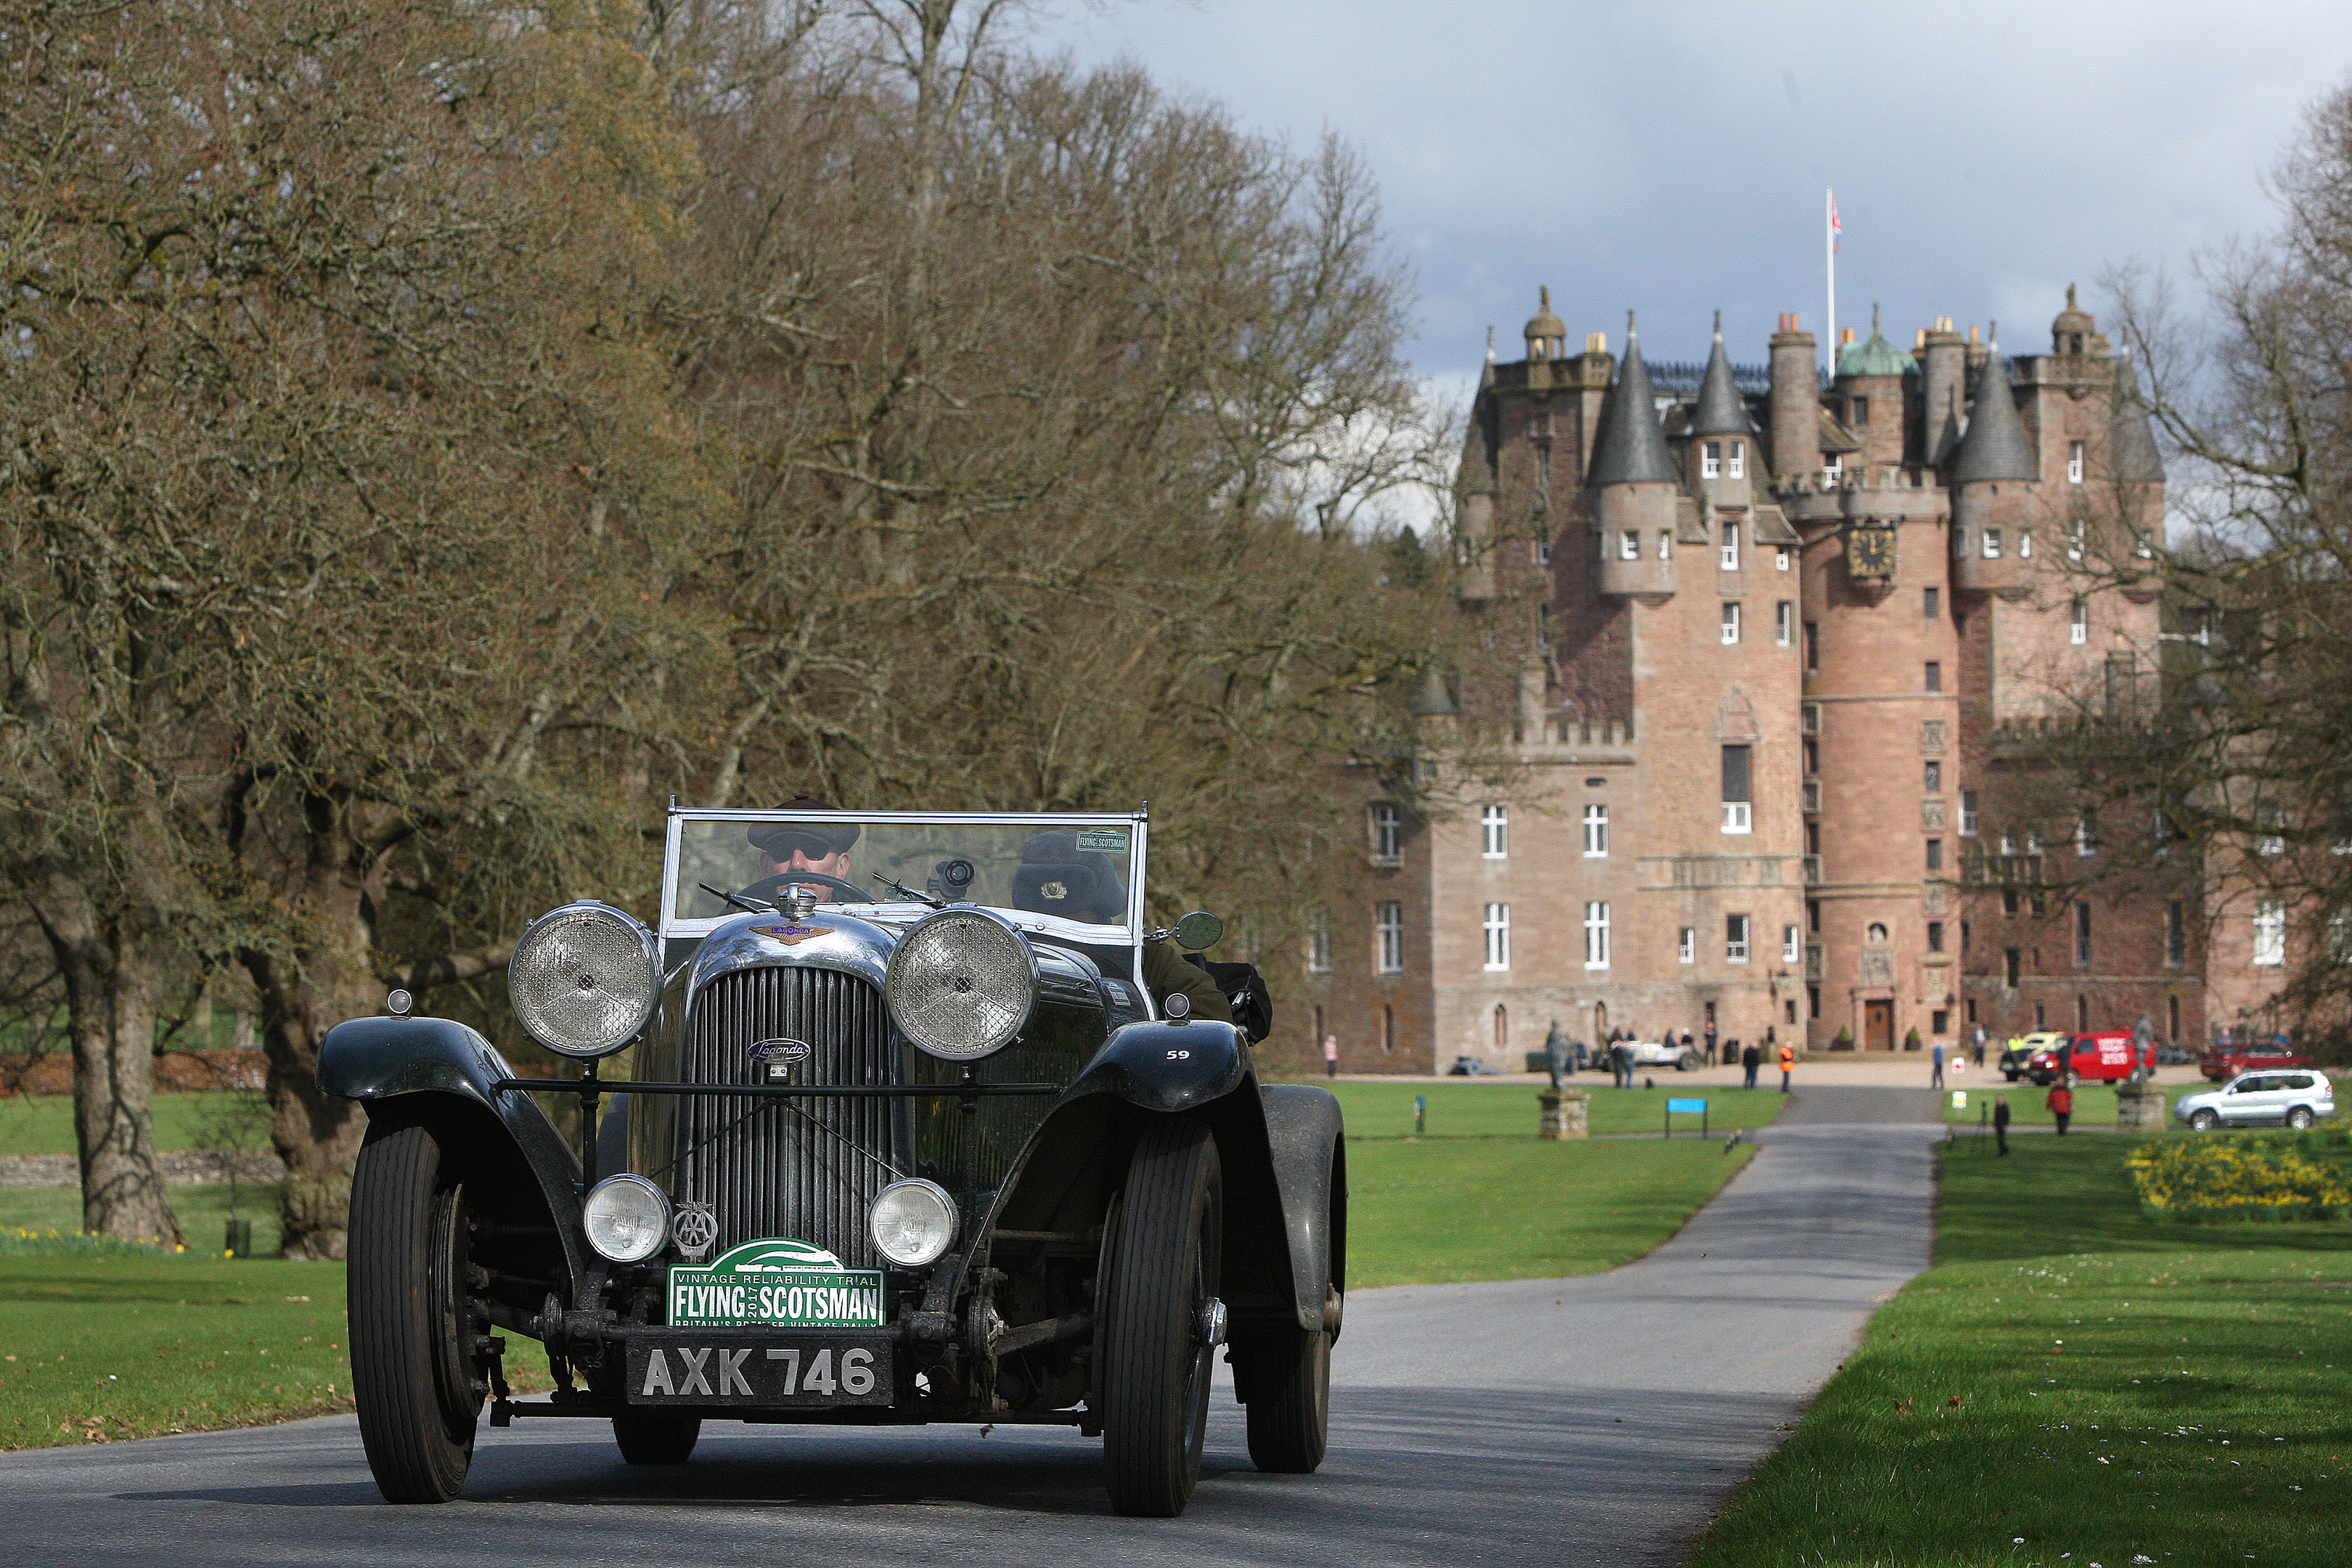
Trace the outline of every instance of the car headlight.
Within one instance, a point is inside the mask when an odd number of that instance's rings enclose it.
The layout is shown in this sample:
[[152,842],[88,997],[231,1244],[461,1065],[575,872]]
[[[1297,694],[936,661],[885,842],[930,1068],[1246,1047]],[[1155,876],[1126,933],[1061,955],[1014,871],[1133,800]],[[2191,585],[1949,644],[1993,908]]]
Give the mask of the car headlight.
[[869,1234],[878,1251],[891,1262],[906,1268],[929,1264],[942,1255],[954,1238],[958,1215],[953,1200],[944,1189],[927,1180],[908,1179],[886,1186],[871,1204],[868,1218]]
[[891,956],[885,978],[885,1000],[895,1025],[920,1050],[949,1060],[966,1061],[991,1055],[1014,1039],[1028,1019],[1037,991],[1037,965],[1028,943],[1005,920],[983,910],[961,909],[932,914],[908,930]]
[[519,1021],[534,1040],[553,1052],[575,1058],[603,1057],[625,1047],[643,1029],[652,1014],[658,990],[657,946],[652,932],[624,911],[598,902],[585,901],[560,907],[533,922],[516,945],[508,967],[510,998]]
[[638,1174],[622,1173],[603,1180],[591,1191],[583,1205],[583,1224],[588,1242],[599,1255],[614,1263],[631,1264],[643,1261],[659,1252],[668,1239],[670,1211],[667,1198],[652,1182]]

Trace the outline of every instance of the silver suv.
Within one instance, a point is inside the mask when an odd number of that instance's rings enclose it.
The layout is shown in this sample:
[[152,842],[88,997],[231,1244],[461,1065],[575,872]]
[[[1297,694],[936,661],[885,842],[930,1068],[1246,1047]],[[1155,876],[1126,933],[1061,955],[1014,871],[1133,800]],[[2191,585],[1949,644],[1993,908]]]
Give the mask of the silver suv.
[[2309,1128],[2315,1119],[2335,1115],[2332,1084],[2326,1073],[2311,1068],[2260,1070],[2241,1075],[2217,1089],[2181,1097],[2173,1106],[2174,1118],[2200,1131],[2225,1125],[2283,1125],[2298,1130]]

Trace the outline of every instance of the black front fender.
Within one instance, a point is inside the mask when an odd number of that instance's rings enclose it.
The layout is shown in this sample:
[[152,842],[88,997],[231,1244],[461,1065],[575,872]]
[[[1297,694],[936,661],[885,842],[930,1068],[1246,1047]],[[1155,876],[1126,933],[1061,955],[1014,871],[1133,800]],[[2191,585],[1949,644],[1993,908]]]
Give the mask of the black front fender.
[[443,1115],[470,1136],[498,1137],[484,1122],[484,1111],[510,1144],[514,1179],[528,1172],[562,1248],[572,1279],[582,1278],[588,1265],[582,1224],[581,1167],[576,1154],[526,1091],[494,1088],[499,1080],[516,1076],[493,1047],[471,1027],[446,1018],[375,1016],[348,1020],[331,1030],[321,1047],[318,1077],[323,1091],[361,1101],[373,1119],[383,1113],[426,1120]]
[[1260,1090],[1270,1159],[1281,1206],[1299,1327],[1328,1325],[1337,1338],[1338,1321],[1326,1320],[1326,1287],[1345,1294],[1347,1196],[1344,1135],[1340,1106],[1329,1090],[1311,1085],[1274,1084]]
[[1105,1093],[1150,1111],[1174,1112],[1198,1109],[1234,1091],[1251,1068],[1240,1032],[1233,1026],[1205,1019],[1182,1022],[1135,1022],[1116,1028],[1062,1096],[1062,1104]]

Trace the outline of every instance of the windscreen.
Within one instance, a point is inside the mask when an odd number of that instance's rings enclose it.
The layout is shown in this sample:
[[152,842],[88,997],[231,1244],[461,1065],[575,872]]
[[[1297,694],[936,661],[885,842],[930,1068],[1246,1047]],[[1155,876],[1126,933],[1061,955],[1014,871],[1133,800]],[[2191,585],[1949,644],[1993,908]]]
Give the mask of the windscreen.
[[944,903],[972,903],[1101,928],[1114,942],[1132,941],[1127,919],[1135,830],[1131,825],[1066,824],[1045,819],[984,821],[878,821],[851,814],[798,814],[710,819],[686,816],[676,821],[677,843],[667,903],[671,924],[716,921],[743,910],[723,895],[772,903],[786,896],[787,887],[806,888],[821,904],[905,904],[920,893]]

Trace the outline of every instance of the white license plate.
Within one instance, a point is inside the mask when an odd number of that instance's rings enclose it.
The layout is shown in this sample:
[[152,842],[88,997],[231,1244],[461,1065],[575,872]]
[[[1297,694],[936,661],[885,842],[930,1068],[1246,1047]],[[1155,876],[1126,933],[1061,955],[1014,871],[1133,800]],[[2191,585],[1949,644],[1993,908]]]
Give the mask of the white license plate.
[[633,1405],[817,1406],[889,1404],[893,1394],[890,1341],[883,1335],[733,1333],[683,1330],[654,1336],[632,1336],[625,1355],[627,1400]]

